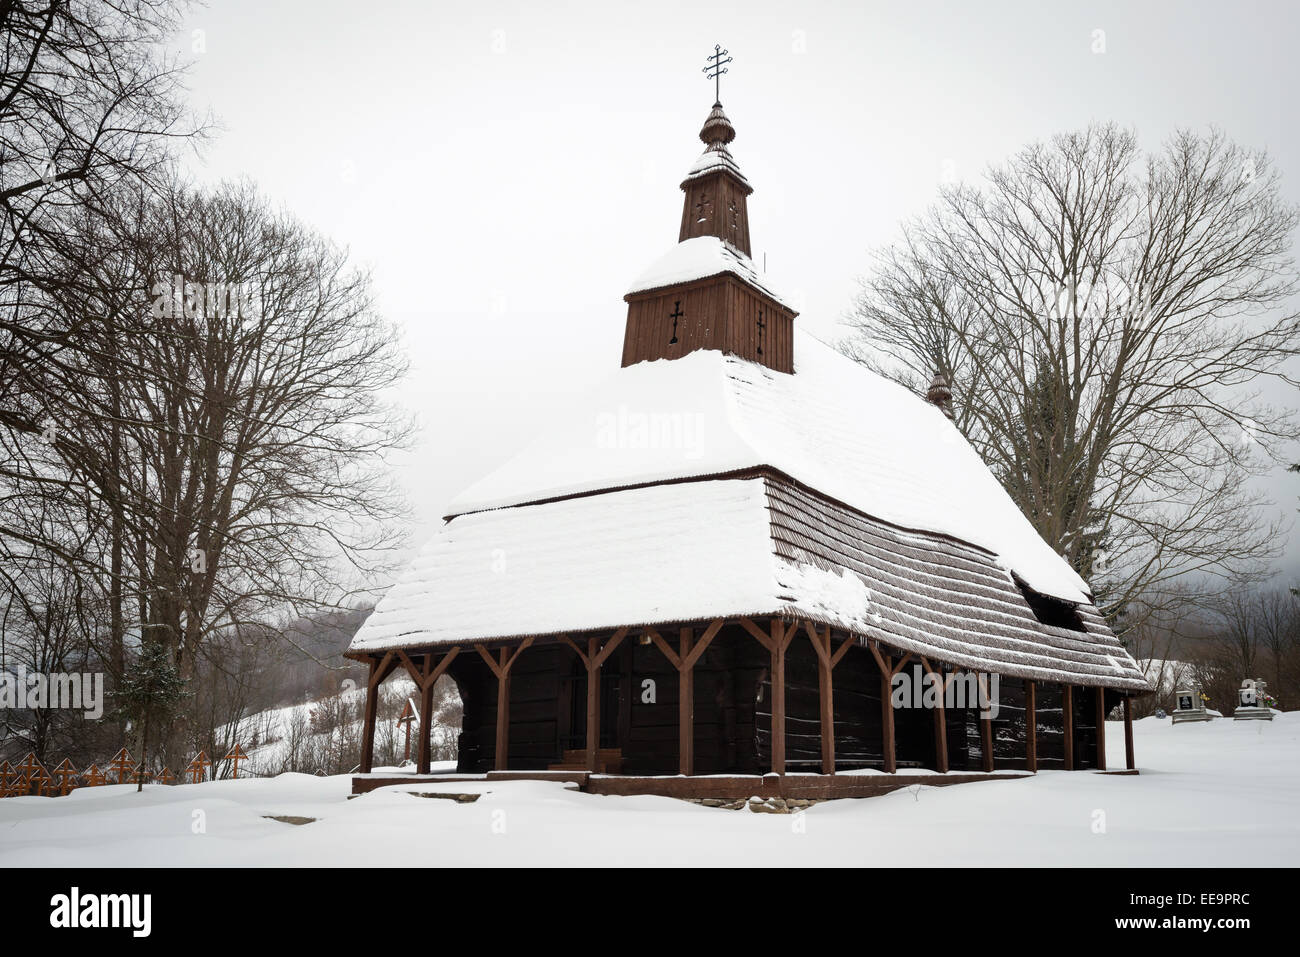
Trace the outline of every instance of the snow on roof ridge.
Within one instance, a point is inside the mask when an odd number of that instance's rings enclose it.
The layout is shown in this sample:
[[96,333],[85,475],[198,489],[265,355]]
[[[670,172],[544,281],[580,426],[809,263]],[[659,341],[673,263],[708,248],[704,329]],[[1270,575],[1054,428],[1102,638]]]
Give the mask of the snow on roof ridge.
[[727,273],[732,274],[783,306],[793,310],[788,301],[773,289],[765,274],[761,274],[751,259],[740,250],[716,236],[698,236],[681,241],[657,260],[636,279],[627,291],[628,296]]
[[583,494],[685,479],[699,479],[768,467],[867,516],[910,530],[946,536],[991,552],[1036,591],[1074,603],[1090,601],[1088,586],[1040,536],[962,436],[940,410],[906,388],[867,369],[796,328],[795,374],[785,374],[712,350],[699,350],[677,359],[637,363],[611,374],[509,462],[464,490],[447,509],[454,516]]

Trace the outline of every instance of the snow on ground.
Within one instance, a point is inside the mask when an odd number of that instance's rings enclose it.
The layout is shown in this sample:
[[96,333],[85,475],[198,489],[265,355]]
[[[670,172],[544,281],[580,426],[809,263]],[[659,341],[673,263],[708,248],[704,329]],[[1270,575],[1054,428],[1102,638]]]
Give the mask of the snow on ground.
[[[395,865],[468,866],[585,864],[598,865],[1089,865],[1239,866],[1242,861],[1291,864],[1300,850],[1300,712],[1291,712],[1269,723],[1221,721],[1172,727],[1168,720],[1149,718],[1134,723],[1140,777],[1050,771],[1025,779],[903,790],[878,798],[825,802],[798,816],[711,809],[667,798],[590,796],[549,781],[395,786],[348,801],[350,778],[296,775],[170,787],[150,786],[140,795],[129,785],[84,789],[64,798],[11,798],[0,801],[0,865],[11,867],[125,865]],[[1108,760],[1114,768],[1124,764],[1121,726],[1109,725]],[[474,804],[415,796],[410,791],[479,793]],[[302,826],[270,820],[268,816],[316,818]]]

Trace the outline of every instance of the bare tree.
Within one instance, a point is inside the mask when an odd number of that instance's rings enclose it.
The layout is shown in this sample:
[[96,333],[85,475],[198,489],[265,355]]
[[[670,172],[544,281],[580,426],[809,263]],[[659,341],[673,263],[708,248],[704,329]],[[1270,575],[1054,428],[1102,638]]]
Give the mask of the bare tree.
[[1259,499],[1244,491],[1246,477],[1269,465],[1278,440],[1297,434],[1289,414],[1259,403],[1255,389],[1265,377],[1284,378],[1283,363],[1297,352],[1300,319],[1291,300],[1298,286],[1290,246],[1298,211],[1281,199],[1278,175],[1265,155],[1239,148],[1215,130],[1204,136],[1180,131],[1156,155],[1142,156],[1132,133],[1109,126],[1096,126],[1027,148],[976,186],[947,188],[932,211],[905,226],[903,241],[879,254],[850,320],[857,333],[844,344],[847,353],[920,390],[939,369],[953,382],[959,426],[1041,534],[1093,584],[1103,609],[1115,615],[1140,596],[1149,610],[1186,594],[1176,586],[1190,575],[1258,575],[1275,550],[1279,527],[1262,516]]
[[[66,608],[70,615],[90,606],[107,614],[107,644],[105,663],[112,677],[120,677],[125,667],[125,599],[118,469],[105,469],[96,475],[70,474],[58,454],[60,398],[86,385],[74,370],[82,357],[73,343],[86,323],[104,321],[104,312],[71,313],[47,307],[52,291],[78,289],[82,276],[67,264],[87,251],[72,248],[83,237],[70,221],[115,200],[118,189],[152,184],[165,174],[178,146],[201,142],[210,124],[191,115],[184,101],[184,62],[163,52],[189,4],[183,0],[0,0],[0,225],[0,590],[11,595],[25,586],[20,570],[57,559],[61,573],[79,576],[78,590],[90,596],[102,586],[107,599]],[[116,414],[110,392],[98,401],[110,424]],[[113,435],[105,445],[114,459],[119,446]],[[89,632],[89,620],[76,625]]]
[[[304,612],[345,606],[389,566],[403,538],[403,506],[383,459],[409,437],[409,419],[391,407],[387,395],[406,370],[396,335],[371,306],[368,275],[352,268],[345,253],[269,206],[247,182],[199,192],[174,183],[163,193],[122,190],[116,202],[75,218],[80,236],[64,267],[80,281],[48,290],[42,304],[73,329],[58,370],[57,436],[41,454],[22,457],[26,485],[46,489],[94,542],[106,592],[131,609],[116,622],[101,655],[114,661],[124,632],[163,643],[184,680],[191,680],[207,646],[229,633],[248,641],[271,641]],[[190,739],[185,716],[170,727],[169,751],[180,751]]]
[[1238,588],[1216,598],[1212,607],[1218,623],[1216,644],[1219,658],[1227,671],[1235,673],[1237,682],[1244,678],[1268,678],[1273,692],[1281,695],[1286,690],[1286,672],[1287,658],[1296,647],[1300,631],[1300,607],[1295,596],[1288,589],[1258,589]]
[[[18,436],[38,434],[49,403],[50,369],[57,369],[76,327],[66,324],[67,316],[43,309],[43,294],[53,286],[76,285],[78,276],[63,269],[70,239],[67,221],[70,214],[108,201],[123,182],[147,182],[166,167],[174,146],[202,136],[207,126],[190,118],[182,96],[183,64],[159,54],[188,4],[177,0],[39,0],[0,0],[0,197],[0,429],[10,433],[7,452],[12,452]],[[7,525],[0,513],[0,556],[13,547],[46,546],[52,543],[32,543],[22,523]],[[0,454],[0,480],[9,472],[6,456]]]

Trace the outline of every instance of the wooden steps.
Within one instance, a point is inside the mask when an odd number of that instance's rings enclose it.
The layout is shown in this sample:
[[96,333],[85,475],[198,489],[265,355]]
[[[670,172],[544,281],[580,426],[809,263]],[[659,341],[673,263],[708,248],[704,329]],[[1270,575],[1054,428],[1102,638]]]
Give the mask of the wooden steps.
[[[596,750],[595,772],[605,774],[621,774],[623,760],[621,750],[616,748]],[[586,749],[571,749],[563,751],[563,758],[561,762],[549,765],[547,770],[556,771],[587,771]]]

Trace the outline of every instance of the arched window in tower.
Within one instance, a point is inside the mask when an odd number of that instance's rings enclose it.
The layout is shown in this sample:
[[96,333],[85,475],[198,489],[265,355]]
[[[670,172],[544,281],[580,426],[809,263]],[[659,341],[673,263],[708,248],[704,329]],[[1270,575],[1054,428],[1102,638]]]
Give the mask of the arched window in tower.
[[703,223],[708,221],[712,214],[712,202],[707,193],[701,193],[700,198],[696,203],[697,223]]
[[730,239],[734,242],[740,231],[740,222],[739,224],[740,212],[739,205],[733,200],[728,203],[728,211],[727,226]]

